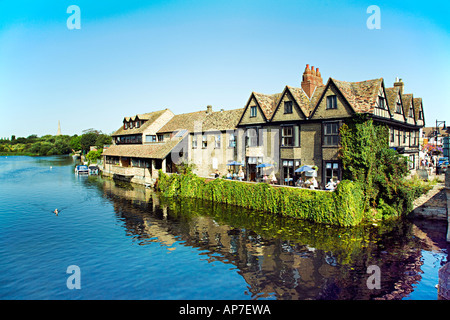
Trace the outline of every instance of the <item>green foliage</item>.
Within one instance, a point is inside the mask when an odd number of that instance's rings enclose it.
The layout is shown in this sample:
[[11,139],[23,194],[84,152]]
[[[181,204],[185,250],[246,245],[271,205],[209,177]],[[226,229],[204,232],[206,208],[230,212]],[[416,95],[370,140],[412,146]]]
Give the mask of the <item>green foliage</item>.
[[412,188],[405,178],[409,171],[406,158],[389,148],[389,131],[387,126],[374,123],[371,119],[364,115],[359,115],[349,120],[340,128],[341,147],[339,156],[342,162],[344,179],[348,179],[359,183],[363,194],[364,211],[372,214],[372,218],[398,217],[409,213],[412,208],[412,203],[416,197],[420,196],[422,189],[418,188]]
[[359,186],[349,181],[342,181],[336,192],[316,191],[307,189],[276,187],[263,183],[253,184],[223,179],[208,181],[191,173],[167,175],[160,170],[157,188],[166,197],[196,198],[238,206],[279,215],[322,223],[344,226],[354,226],[364,221],[364,213],[362,209],[362,193]]
[[73,150],[77,151],[82,149],[82,141],[83,139],[85,149],[88,153],[90,146],[98,146],[103,147],[103,145],[111,143],[111,137],[98,131],[90,131],[80,136],[58,135],[60,136],[46,135],[39,137],[34,134],[27,137],[28,138],[11,136],[15,139],[0,139],[0,153],[7,155],[36,155],[40,156],[68,154]]
[[95,162],[103,157],[102,156],[103,149],[99,149],[95,151],[89,151],[86,156],[86,159],[90,161],[91,162]]
[[96,145],[97,137],[99,136],[95,133],[93,132],[89,132],[82,135],[80,140],[81,150],[86,153],[87,153],[90,151],[90,147]]

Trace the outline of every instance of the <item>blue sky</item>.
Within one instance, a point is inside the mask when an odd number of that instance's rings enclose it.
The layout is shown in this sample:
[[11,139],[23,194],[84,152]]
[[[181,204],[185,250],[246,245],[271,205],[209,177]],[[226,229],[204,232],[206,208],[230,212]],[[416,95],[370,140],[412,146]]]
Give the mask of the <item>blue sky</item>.
[[[383,77],[387,86],[392,86],[396,76],[404,79],[406,92],[423,98],[427,125],[431,127],[436,119],[450,121],[450,104],[447,99],[450,80],[450,3],[446,1],[435,2],[432,6],[423,1],[267,1],[263,0],[191,1],[114,1],[70,0],[46,1],[0,0],[0,137],[55,134],[60,119],[63,134],[80,134],[84,129],[94,128],[110,134],[121,125],[123,117],[169,107],[175,114],[200,110],[211,104],[214,110],[243,108],[251,92],[272,93],[281,92],[285,85],[300,86],[302,73],[307,63],[319,67],[325,82],[330,77],[345,81],[360,81]],[[370,30],[366,27],[367,7],[377,5],[381,11],[381,30]],[[66,23],[70,15],[66,11],[70,5],[79,5],[81,12],[81,30],[68,30]]]

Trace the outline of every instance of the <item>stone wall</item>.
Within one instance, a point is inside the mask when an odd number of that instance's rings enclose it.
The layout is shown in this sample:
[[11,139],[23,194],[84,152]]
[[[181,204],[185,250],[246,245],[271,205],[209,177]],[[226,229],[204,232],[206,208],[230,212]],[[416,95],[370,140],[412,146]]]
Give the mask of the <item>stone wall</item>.
[[438,299],[441,300],[450,300],[450,263],[446,263],[441,269],[440,267],[438,274],[439,274],[438,295]]
[[434,219],[443,220],[447,220],[447,198],[446,191],[442,183],[437,183],[427,194],[423,195],[414,201],[414,209],[411,214],[413,217]]

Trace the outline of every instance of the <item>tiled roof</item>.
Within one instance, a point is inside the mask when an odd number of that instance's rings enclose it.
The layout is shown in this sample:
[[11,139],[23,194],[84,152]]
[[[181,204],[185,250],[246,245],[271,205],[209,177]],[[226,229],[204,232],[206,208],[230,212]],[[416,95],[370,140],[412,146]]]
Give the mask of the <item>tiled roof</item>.
[[226,110],[213,112],[208,114],[206,111],[201,111],[176,115],[165,125],[157,132],[162,133],[171,133],[177,130],[184,129],[191,133],[192,132],[215,130],[221,131],[231,129],[235,129],[244,109],[235,109],[233,110]]
[[411,107],[411,103],[414,109],[413,100],[413,94],[402,94],[402,98],[403,106],[404,106],[403,108],[405,116],[409,116],[409,111]]
[[397,97],[399,93],[399,88],[397,87],[391,87],[389,88],[385,88],[386,96],[387,101],[392,114],[396,111],[396,105]]
[[241,109],[225,110],[211,113],[207,115],[204,123],[202,127],[202,131],[217,130],[221,131],[228,130],[234,130],[236,127],[244,110],[243,108],[239,108]]
[[415,121],[417,122],[419,114],[420,109],[422,106],[422,98],[413,98],[413,102],[415,115]]
[[310,101],[310,115],[308,116],[311,116],[311,112],[314,110],[318,103],[322,95],[325,90],[326,86],[319,86],[321,87],[316,87],[315,91],[314,91]]
[[180,114],[176,115],[161,128],[157,133],[171,133],[178,130],[185,129],[190,132],[194,132],[194,125],[199,125],[199,123],[204,123],[207,114],[206,111],[199,111],[195,112]]
[[138,144],[136,145],[112,145],[101,154],[107,156],[113,156],[132,157],[141,158],[164,159],[171,151],[183,138],[173,138],[166,142],[143,145]]
[[257,101],[266,119],[271,119],[272,116],[275,110],[282,93],[271,94],[269,95],[253,92],[253,94]]
[[137,116],[140,120],[147,120],[138,128],[134,127],[130,129],[129,127],[126,131],[122,125],[117,131],[112,134],[112,136],[125,135],[131,135],[138,134],[143,132],[157,119],[168,109],[165,109],[143,114],[139,114],[135,116],[131,117],[126,117],[125,116],[124,121],[135,121]]
[[313,106],[311,106],[311,101],[303,90],[302,88],[298,88],[289,86],[286,86],[286,87],[292,95],[303,113],[308,118],[313,108]]
[[341,81],[334,79],[330,78],[335,84],[348,101],[355,112],[360,113],[372,113],[376,104],[378,96],[378,91],[381,85],[383,80],[382,78],[358,82],[349,82]]

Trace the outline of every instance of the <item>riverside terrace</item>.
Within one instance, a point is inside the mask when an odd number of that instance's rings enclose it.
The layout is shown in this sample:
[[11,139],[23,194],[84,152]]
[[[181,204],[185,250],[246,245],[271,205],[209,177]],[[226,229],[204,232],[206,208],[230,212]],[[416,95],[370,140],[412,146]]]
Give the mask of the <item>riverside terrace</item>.
[[[294,171],[304,165],[317,167],[316,174],[321,188],[332,178],[336,181],[342,179],[342,165],[338,158],[340,144],[339,127],[357,114],[366,114],[377,123],[388,125],[390,132],[390,146],[409,159],[410,169],[413,173],[419,164],[419,143],[420,131],[425,125],[422,99],[405,93],[404,81],[397,79],[392,87],[386,87],[383,78],[354,82],[341,81],[330,77],[324,85],[319,69],[306,65],[300,87],[285,86],[281,93],[267,94],[252,92],[244,107],[240,109],[214,111],[210,105],[205,110],[175,115],[168,109],[123,118],[123,124],[113,135],[113,144],[104,151],[104,174],[143,184],[151,184],[155,181],[159,168],[168,173],[176,172],[176,165],[182,162],[196,165],[195,174],[209,178],[217,171],[224,176],[229,169],[238,169],[227,165],[233,161],[241,163],[247,181],[260,181],[263,174],[275,174],[278,184],[293,185],[298,177]],[[264,163],[270,167],[259,168]]]

